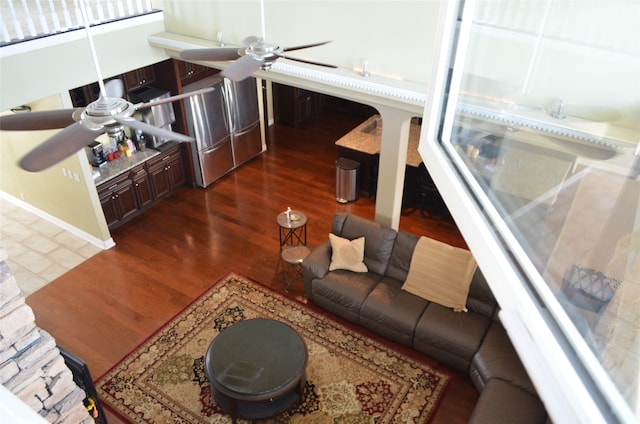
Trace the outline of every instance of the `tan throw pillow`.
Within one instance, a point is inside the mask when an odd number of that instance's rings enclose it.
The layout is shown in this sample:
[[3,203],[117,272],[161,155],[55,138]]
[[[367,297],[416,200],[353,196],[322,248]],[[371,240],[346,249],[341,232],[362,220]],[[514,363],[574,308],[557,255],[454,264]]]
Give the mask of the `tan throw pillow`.
[[470,251],[452,246],[426,237],[421,237],[416,245],[406,279],[402,289],[413,294],[446,307],[452,308],[456,311],[466,311],[466,303],[471,281],[477,267],[476,262]]
[[363,237],[351,241],[347,239],[342,238],[330,233],[329,235],[332,251],[332,256],[329,270],[331,271],[339,269],[349,270],[355,272],[367,272],[368,270],[363,261],[364,257],[364,250],[365,238]]

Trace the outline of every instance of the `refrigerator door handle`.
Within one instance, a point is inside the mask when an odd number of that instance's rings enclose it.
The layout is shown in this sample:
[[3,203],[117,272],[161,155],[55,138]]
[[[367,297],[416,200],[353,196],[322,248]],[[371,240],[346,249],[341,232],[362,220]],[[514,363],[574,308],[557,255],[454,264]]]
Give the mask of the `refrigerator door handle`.
[[242,136],[248,133],[249,133],[255,129],[255,127],[259,125],[259,122],[255,122],[255,123],[246,128],[245,130],[234,133],[235,136]]
[[228,143],[228,140],[225,140],[227,141],[214,145],[216,146],[209,147],[209,148],[205,150],[201,150],[199,153],[202,155],[209,155],[216,152],[221,147],[226,143]]
[[229,126],[232,133],[237,131],[238,120],[238,116],[237,93],[236,88],[233,82],[225,77],[224,82],[224,87],[226,95],[225,98],[228,112]]

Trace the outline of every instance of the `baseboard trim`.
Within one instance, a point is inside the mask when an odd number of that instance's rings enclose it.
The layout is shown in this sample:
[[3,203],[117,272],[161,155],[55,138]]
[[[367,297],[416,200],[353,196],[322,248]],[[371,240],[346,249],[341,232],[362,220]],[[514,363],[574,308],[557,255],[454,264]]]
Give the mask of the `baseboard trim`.
[[55,225],[92,244],[104,250],[107,250],[115,246],[115,243],[111,237],[104,241],[52,215],[1,190],[0,191],[0,198],[14,204]]

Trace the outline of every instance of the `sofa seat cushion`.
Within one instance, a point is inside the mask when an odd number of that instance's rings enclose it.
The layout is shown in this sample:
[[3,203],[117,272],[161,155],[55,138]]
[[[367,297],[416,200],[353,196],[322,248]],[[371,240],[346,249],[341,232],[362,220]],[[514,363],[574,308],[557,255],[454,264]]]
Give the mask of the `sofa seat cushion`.
[[382,279],[366,298],[360,310],[360,324],[365,327],[391,340],[412,347],[414,330],[418,320],[427,306],[429,302],[419,297],[401,290],[402,282],[387,277]]
[[488,317],[472,312],[457,312],[435,303],[430,303],[418,321],[414,335],[414,348],[423,353],[461,371],[468,371],[472,359],[479,348],[483,338],[491,321]]
[[319,306],[343,318],[355,323],[359,323],[360,307],[382,277],[377,274],[369,272],[361,273],[356,273],[344,270],[337,270],[329,273],[322,279],[314,279],[311,283],[311,289],[313,293],[313,301]]
[[543,424],[547,422],[547,414],[543,404],[537,396],[519,388],[501,379],[491,379],[481,393],[475,408],[469,421],[472,424]]
[[535,389],[510,340],[504,328],[498,322],[493,322],[489,328],[485,337],[478,351],[473,358],[470,373],[472,379],[478,390],[483,390],[488,381],[495,378],[499,378],[531,393],[536,393]]

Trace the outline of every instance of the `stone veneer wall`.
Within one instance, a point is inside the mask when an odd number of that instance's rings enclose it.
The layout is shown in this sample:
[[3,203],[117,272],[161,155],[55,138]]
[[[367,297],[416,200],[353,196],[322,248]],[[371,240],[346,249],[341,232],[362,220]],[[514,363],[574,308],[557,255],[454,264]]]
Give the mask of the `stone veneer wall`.
[[15,279],[6,263],[6,251],[0,246],[0,383],[50,423],[71,424],[88,424],[94,422],[83,405],[85,394],[74,382],[72,373],[65,363],[52,336],[35,325],[35,319],[32,309],[26,304]]

